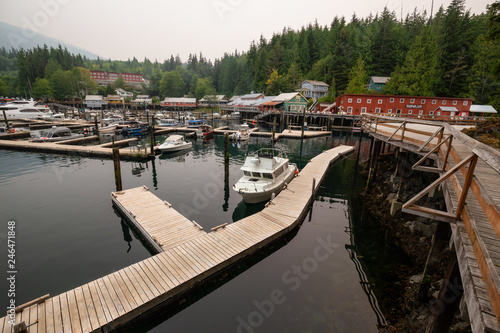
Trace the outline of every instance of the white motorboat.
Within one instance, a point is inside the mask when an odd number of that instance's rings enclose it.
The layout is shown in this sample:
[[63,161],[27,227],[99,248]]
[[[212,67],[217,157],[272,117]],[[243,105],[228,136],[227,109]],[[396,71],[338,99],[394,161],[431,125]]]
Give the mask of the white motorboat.
[[16,100],[4,105],[0,106],[0,119],[4,120],[4,116],[3,111],[5,111],[5,115],[8,120],[29,119],[42,118],[47,112],[51,112],[49,108],[45,106],[37,106],[35,100],[32,99],[28,100]]
[[100,127],[98,129],[99,133],[103,134],[106,133],[113,133],[117,131],[118,125],[119,124],[111,124],[106,126]]
[[250,137],[250,129],[248,124],[244,123],[245,124],[240,125],[238,129],[231,137],[232,141],[245,141],[249,139]]
[[163,152],[176,152],[192,148],[192,144],[193,143],[184,141],[184,140],[183,136],[179,135],[171,135],[165,140],[163,144],[159,145],[158,149],[162,151]]
[[84,137],[84,134],[76,134],[72,133],[68,127],[59,127],[53,126],[52,128],[40,131],[32,132],[31,135],[32,139],[29,141],[34,142],[54,142],[67,140]]
[[181,125],[177,120],[173,119],[161,119],[158,124],[157,126],[160,127],[172,127],[181,126]]
[[229,119],[241,119],[241,115],[239,111],[235,111],[230,114],[229,115]]
[[244,201],[248,203],[257,203],[271,199],[273,195],[277,195],[293,178],[297,170],[297,166],[289,161],[285,154],[277,149],[269,148],[263,148],[252,154],[247,156],[244,164],[241,168],[244,174],[232,188],[242,196]]

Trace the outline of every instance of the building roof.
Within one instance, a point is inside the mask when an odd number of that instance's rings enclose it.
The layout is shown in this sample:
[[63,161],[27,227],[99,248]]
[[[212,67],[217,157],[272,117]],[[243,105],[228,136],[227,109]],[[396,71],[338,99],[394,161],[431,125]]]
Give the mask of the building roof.
[[441,106],[437,108],[440,109],[443,111],[452,112],[456,112],[458,111],[456,107],[451,107]]
[[373,76],[370,77],[370,78],[373,83],[384,84],[386,84],[390,77]]
[[103,100],[103,96],[101,95],[86,95],[85,100]]
[[262,96],[265,96],[261,93],[253,93],[249,94],[246,94],[242,96],[239,97],[244,100],[249,99],[256,99]]
[[308,82],[314,85],[318,85],[325,86],[329,87],[329,85],[324,82],[320,81],[310,80],[306,80],[301,83],[303,84],[304,82]]
[[179,98],[171,97],[167,97],[161,102],[168,103],[196,103],[196,98],[192,98],[178,97]]
[[474,112],[481,113],[497,113],[496,109],[490,105],[471,105],[470,110],[470,112],[476,113]]
[[297,96],[298,95],[299,95],[305,99],[300,93],[296,92],[291,92],[293,93],[282,93],[273,99],[273,101],[278,102],[283,102],[288,101]]
[[230,100],[231,102],[236,100],[242,97],[238,95],[234,95],[233,98],[232,96]]
[[224,100],[228,100],[226,96],[224,95],[205,95],[200,101],[200,102],[211,101],[217,101],[219,102]]

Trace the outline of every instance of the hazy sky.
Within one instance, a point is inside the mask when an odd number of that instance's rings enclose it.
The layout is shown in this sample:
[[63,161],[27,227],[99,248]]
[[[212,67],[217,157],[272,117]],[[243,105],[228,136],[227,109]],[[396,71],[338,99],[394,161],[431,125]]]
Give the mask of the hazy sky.
[[[349,1],[329,0],[184,0],[174,1],[144,0],[0,0],[0,21],[24,28],[29,27],[37,32],[63,41],[85,49],[106,58],[125,60],[134,56],[140,60],[147,56],[150,60],[156,59],[161,62],[172,54],[179,54],[184,62],[189,54],[203,52],[204,56],[211,59],[220,58],[226,52],[232,52],[236,49],[243,51],[247,50],[252,40],[258,40],[262,33],[268,40],[273,33],[282,31],[284,26],[297,29],[317,19],[319,25],[329,25],[335,16],[344,16],[348,22],[354,12],[359,17],[365,17],[372,13],[381,12],[385,6],[396,12],[398,17],[414,10],[430,12],[432,0],[390,0],[386,1],[368,0]],[[469,0],[465,5],[473,13],[479,14],[486,11],[486,5],[495,2],[491,0]],[[446,8],[451,0],[434,0],[434,12],[442,5]],[[27,30],[24,38],[30,36]]]

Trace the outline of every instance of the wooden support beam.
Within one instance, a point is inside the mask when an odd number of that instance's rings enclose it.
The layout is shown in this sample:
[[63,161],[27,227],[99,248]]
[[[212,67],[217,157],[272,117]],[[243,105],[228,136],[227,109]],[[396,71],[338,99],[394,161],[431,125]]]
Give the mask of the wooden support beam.
[[459,305],[463,292],[463,288],[458,263],[455,254],[451,254],[449,264],[442,285],[435,303],[432,310],[432,315],[426,329],[426,333],[435,333],[448,332],[451,324],[454,318],[454,314]]

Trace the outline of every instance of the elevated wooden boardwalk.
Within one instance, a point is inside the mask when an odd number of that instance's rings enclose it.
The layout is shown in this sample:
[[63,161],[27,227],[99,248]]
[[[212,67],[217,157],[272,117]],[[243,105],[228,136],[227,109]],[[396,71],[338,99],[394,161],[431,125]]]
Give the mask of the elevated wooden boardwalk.
[[[500,151],[484,145],[468,137],[449,124],[424,121],[405,121],[382,117],[370,117],[363,123],[363,129],[379,140],[395,145],[425,156],[412,167],[417,170],[439,173],[441,177],[415,197],[403,205],[403,211],[426,217],[432,218],[450,223],[452,231],[452,238],[457,257],[464,290],[464,294],[473,332],[500,332],[500,209]],[[417,206],[416,202],[430,190],[443,184],[448,213]],[[423,167],[422,163],[425,158],[432,158],[437,162],[438,168]]]
[[[353,147],[339,146],[314,157],[293,181],[263,211],[210,232],[191,237],[183,242],[174,242],[165,247],[161,253],[89,283],[36,304],[20,309],[15,318],[16,323],[35,324],[29,328],[30,333],[59,332],[106,332],[115,329],[160,304],[190,289],[198,283],[252,254],[294,228],[306,216],[313,192],[317,191],[330,163],[353,151]],[[128,194],[150,191],[142,187],[115,196],[112,201],[122,200],[129,209],[132,202],[125,203]],[[0,319],[0,332],[13,332],[13,326],[8,323],[8,318],[4,317]],[[135,218],[147,220],[147,208],[143,215],[137,211],[133,214]],[[152,200],[148,193],[145,200]]]

